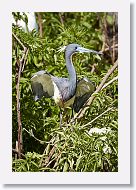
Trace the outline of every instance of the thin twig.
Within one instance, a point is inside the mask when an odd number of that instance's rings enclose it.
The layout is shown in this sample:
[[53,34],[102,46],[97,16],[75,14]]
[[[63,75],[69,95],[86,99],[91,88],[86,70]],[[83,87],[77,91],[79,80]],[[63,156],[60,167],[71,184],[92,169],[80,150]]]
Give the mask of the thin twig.
[[[58,155],[53,159],[49,162],[48,163],[47,165],[46,163],[46,167],[48,167],[55,159],[57,163],[58,161],[58,160],[60,157],[62,152],[65,148],[66,144],[64,144],[61,151],[59,151]],[[53,153],[54,153],[54,152],[53,151]]]
[[116,41],[115,34],[115,21],[116,17],[115,16],[115,12],[113,15],[114,22],[113,25],[113,43],[112,56],[112,62],[114,65],[115,57],[115,45]]
[[108,47],[111,47],[108,35],[108,31],[107,27],[108,29],[107,18],[107,13],[105,13],[104,18],[102,25],[103,29],[104,41],[103,49],[105,49],[106,45]]
[[[50,161],[50,160],[56,149],[56,144],[58,143],[56,142],[55,143],[50,151],[48,155],[50,155],[46,158],[45,163],[45,165],[47,168],[54,159]],[[58,137],[58,134],[55,138],[55,142],[56,140],[57,142]]]
[[105,52],[110,50],[114,48],[118,48],[118,44],[114,44],[116,45],[110,47],[109,49],[109,47],[107,48],[102,49],[101,52]]
[[114,65],[115,57],[115,42],[116,44],[115,39],[115,34],[113,37],[113,42],[112,55],[112,62]]
[[95,63],[92,65],[91,74],[93,74],[96,68],[96,64]]
[[41,155],[43,155],[39,163],[41,164],[39,164],[40,166],[41,167],[43,162],[44,156],[47,151],[47,149],[49,145],[53,145],[54,147],[53,140],[54,142],[56,138],[52,137],[50,141],[48,143],[45,149],[44,150],[43,154]]
[[24,59],[24,61],[22,65],[21,74],[23,71],[26,63],[26,59],[28,55],[29,49],[27,49],[26,52]]
[[62,25],[64,26],[64,22],[62,13],[60,11],[59,14],[60,20]]
[[23,130],[25,130],[29,135],[30,133],[30,136],[34,138],[36,141],[40,142],[40,144],[46,144],[48,142],[44,141],[43,141],[34,136],[32,129],[31,131],[28,131],[28,130],[24,128]]
[[103,35],[103,41],[102,50],[100,51],[104,52],[109,50],[109,52],[111,59],[113,65],[115,61],[115,56],[116,50],[115,52],[117,45],[116,47],[116,42],[115,27],[115,14],[113,14],[114,23],[113,24],[113,31],[112,29],[113,34],[112,34],[113,36],[111,41],[111,36],[107,33],[109,33],[108,30],[108,25],[109,27],[107,20],[107,15],[109,14],[105,13],[105,15],[103,19],[101,25],[102,23]]
[[45,165],[47,168],[50,164],[50,162],[49,162],[51,158],[55,151],[56,147],[56,145],[54,145],[51,150],[48,157],[47,157],[45,161]]
[[37,13],[38,17],[38,21],[39,27],[40,37],[44,36],[43,35],[43,31],[42,20],[41,14],[39,12]]
[[91,124],[103,115],[113,109],[115,108],[112,107],[110,108],[109,108],[98,116],[91,121],[84,125],[80,126],[80,129],[85,127]]
[[105,88],[112,83],[117,80],[118,80],[118,76],[115,77],[104,85],[102,88],[103,90]]
[[78,118],[78,119],[82,117],[83,117],[83,116],[85,112],[90,106],[95,97],[94,94],[98,93],[102,88],[104,85],[109,76],[112,74],[117,67],[118,65],[118,60],[117,60],[112,67],[106,74],[99,86],[98,86],[96,90],[88,100],[80,111],[76,114],[75,114],[74,118],[72,121],[73,123],[73,120],[74,120]]
[[[19,155],[19,153],[16,149],[12,149],[12,152],[18,155]],[[21,152],[21,157],[24,158],[25,158],[25,155],[22,153]]]
[[15,41],[19,41],[18,42],[22,47],[24,50],[26,47],[24,45],[16,35],[12,32],[13,37],[17,40]]

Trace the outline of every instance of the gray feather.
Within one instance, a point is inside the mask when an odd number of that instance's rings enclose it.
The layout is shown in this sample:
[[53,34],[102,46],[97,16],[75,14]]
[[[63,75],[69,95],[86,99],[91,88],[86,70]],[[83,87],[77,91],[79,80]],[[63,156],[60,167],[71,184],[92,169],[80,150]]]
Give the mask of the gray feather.
[[75,86],[71,83],[70,82],[68,78],[64,78],[51,76],[52,79],[57,86],[60,92],[62,98],[64,102],[65,102],[72,98],[75,94],[75,92],[76,86]]
[[49,74],[44,71],[40,71],[36,73],[35,73],[31,79],[32,90],[33,92],[35,101],[42,98],[44,95],[47,98],[52,97],[54,94],[54,88],[51,77]]
[[77,83],[77,88],[76,92],[75,99],[73,106],[74,111],[77,112],[78,112],[89,98],[93,92],[94,92],[95,88],[92,82],[86,78],[84,78],[80,80]]

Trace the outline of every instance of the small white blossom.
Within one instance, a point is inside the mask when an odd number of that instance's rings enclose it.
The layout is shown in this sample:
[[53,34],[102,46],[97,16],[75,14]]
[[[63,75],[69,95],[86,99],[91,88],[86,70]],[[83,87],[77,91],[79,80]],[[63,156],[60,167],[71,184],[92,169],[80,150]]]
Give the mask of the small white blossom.
[[104,141],[108,138],[105,136],[104,136],[99,138],[103,141]]
[[104,148],[103,147],[103,151],[106,155],[107,153],[111,154],[112,152],[111,148],[106,144]]
[[57,53],[58,51],[59,53],[65,51],[66,47],[67,46],[62,46],[58,49]]
[[87,133],[90,135],[92,135],[94,133],[101,134],[105,134],[110,132],[112,130],[109,128],[103,127],[105,128],[95,128],[89,129],[91,130]]

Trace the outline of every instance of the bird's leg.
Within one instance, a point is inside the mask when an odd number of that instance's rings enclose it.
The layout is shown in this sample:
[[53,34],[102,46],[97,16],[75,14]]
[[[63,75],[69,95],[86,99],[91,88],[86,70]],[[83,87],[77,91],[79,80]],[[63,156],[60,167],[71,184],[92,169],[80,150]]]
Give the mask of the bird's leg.
[[72,111],[74,111],[73,106],[72,104],[72,109],[71,120],[74,116],[74,112]]
[[68,109],[63,108],[63,111],[60,107],[60,129],[62,126],[62,122],[65,121],[67,122],[65,123],[68,123],[67,110]]
[[61,108],[60,107],[60,129],[62,126],[63,112]]

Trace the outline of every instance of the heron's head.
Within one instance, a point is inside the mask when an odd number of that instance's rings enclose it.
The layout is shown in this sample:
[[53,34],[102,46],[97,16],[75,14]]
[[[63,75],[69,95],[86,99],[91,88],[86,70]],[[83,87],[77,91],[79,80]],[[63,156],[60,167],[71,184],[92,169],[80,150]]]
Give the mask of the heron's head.
[[100,52],[93,50],[85,48],[78,44],[70,44],[66,46],[65,49],[66,53],[71,54],[71,55],[75,53],[79,53],[77,52],[82,53],[89,53],[102,54],[102,52]]

